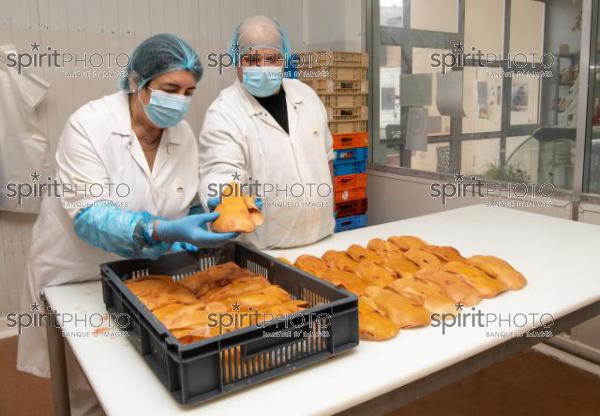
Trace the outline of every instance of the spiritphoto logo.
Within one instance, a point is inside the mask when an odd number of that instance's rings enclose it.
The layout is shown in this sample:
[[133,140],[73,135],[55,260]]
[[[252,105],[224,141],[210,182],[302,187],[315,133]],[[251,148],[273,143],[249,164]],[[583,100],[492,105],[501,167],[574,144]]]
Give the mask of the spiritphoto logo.
[[[443,336],[448,332],[450,328],[491,328],[486,333],[487,337],[523,336],[528,337],[553,337],[551,329],[555,321],[553,315],[549,313],[529,312],[500,313],[490,312],[485,313],[481,310],[471,306],[470,311],[463,311],[464,304],[460,302],[455,305],[456,309],[456,313],[435,313],[431,315],[431,326],[441,329]],[[533,328],[533,330],[528,330],[525,328]]]
[[[491,206],[503,206],[513,204],[520,207],[547,207],[552,206],[550,198],[554,195],[555,187],[552,183],[538,184],[531,184],[523,182],[487,182],[475,176],[466,177],[468,176],[459,173],[454,175],[454,182],[433,182],[430,186],[430,197],[440,199],[444,206],[448,200],[455,198],[473,197],[485,199],[486,205]],[[498,198],[504,198],[500,201]]]
[[244,181],[240,173],[232,173],[232,182],[228,183],[209,183],[207,187],[208,191],[208,198],[233,196],[236,191],[236,186],[239,186],[239,191],[244,195],[262,199],[263,206],[282,207],[297,207],[311,205],[309,206],[320,207],[329,206],[333,190],[330,183],[300,182],[281,184],[276,184],[268,182],[262,182],[255,178],[249,177]]
[[16,198],[19,205],[21,205],[25,199],[49,197],[62,198],[66,195],[74,195],[78,198],[84,199],[93,198],[125,198],[130,195],[131,190],[128,184],[124,183],[114,183],[110,182],[102,183],[91,183],[73,184],[63,182],[49,176],[44,181],[39,173],[35,172],[30,174],[31,181],[22,183],[10,182],[4,185],[4,189],[0,189],[2,197],[7,198]]
[[44,327],[51,326],[59,329],[63,332],[63,336],[82,337],[119,336],[127,336],[126,330],[130,327],[131,319],[129,315],[125,313],[110,314],[108,313],[72,313],[66,312],[60,313],[48,307],[45,310],[39,303],[35,302],[31,304],[28,312],[18,313],[9,313],[6,318],[7,322],[7,327],[17,329],[19,335],[29,328],[36,327]]
[[498,66],[498,64],[505,64],[507,69],[514,69],[518,70],[526,68],[531,68],[535,70],[552,70],[555,63],[555,57],[550,53],[521,53],[507,54],[485,53],[473,46],[470,52],[465,52],[464,43],[460,42],[453,45],[453,51],[446,53],[435,53],[431,54],[431,68],[441,68],[443,73],[450,71],[455,68],[462,68],[466,66],[487,67]]
[[[308,54],[298,53],[261,52],[250,47],[244,54],[250,56],[253,65],[258,66],[269,66],[281,60],[294,68],[307,68],[311,70],[322,70],[331,66],[333,62],[331,54],[327,52],[317,52]],[[240,44],[232,44],[229,52],[212,52],[206,55],[208,68],[217,68],[221,76],[226,68],[241,66],[242,51],[240,49]]]
[[123,76],[130,59],[128,53],[118,52],[87,52],[79,53],[62,51],[51,46],[43,46],[35,40],[30,45],[30,52],[11,52],[6,55],[7,66],[11,68],[15,68],[19,74],[22,74],[23,70],[31,67],[36,68],[55,68],[62,69],[65,77],[119,77]]
[[243,309],[240,304],[236,303],[231,305],[231,311],[227,312],[213,312],[208,314],[208,328],[217,328],[219,333],[225,333],[237,329],[254,325],[260,328],[264,328],[277,321],[277,331],[263,331],[263,336],[266,337],[304,338],[309,337],[328,337],[330,332],[326,329],[331,326],[331,315],[325,312],[317,314],[300,311],[290,314],[275,314],[261,311],[250,307]]

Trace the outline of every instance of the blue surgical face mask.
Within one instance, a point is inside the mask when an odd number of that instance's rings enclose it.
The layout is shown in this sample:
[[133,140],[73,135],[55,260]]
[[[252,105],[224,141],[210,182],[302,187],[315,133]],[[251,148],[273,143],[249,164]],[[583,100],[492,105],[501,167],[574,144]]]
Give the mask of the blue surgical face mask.
[[256,97],[267,97],[277,93],[282,83],[283,71],[282,67],[268,66],[248,66],[242,68],[243,72],[243,84],[250,94]]
[[153,89],[149,88],[151,92],[149,103],[143,106],[146,114],[152,123],[161,128],[167,128],[175,126],[182,121],[189,109],[191,101],[191,97],[185,96],[178,94],[170,93],[157,89]]

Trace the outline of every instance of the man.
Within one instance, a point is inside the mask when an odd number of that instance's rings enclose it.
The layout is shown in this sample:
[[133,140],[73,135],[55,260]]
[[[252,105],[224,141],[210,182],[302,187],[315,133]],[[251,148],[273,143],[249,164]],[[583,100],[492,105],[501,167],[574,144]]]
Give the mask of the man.
[[328,128],[326,110],[316,93],[300,81],[283,78],[283,67],[289,57],[289,43],[285,29],[272,19],[264,16],[252,16],[243,21],[234,32],[231,51],[237,67],[237,78],[231,86],[223,90],[207,111],[199,141],[200,165],[200,194],[203,201],[213,200],[226,185],[235,180],[253,185],[242,189],[262,198],[265,221],[254,233],[242,236],[242,240],[259,248],[295,247],[312,243],[332,233],[334,228],[331,164],[333,157],[332,138]]

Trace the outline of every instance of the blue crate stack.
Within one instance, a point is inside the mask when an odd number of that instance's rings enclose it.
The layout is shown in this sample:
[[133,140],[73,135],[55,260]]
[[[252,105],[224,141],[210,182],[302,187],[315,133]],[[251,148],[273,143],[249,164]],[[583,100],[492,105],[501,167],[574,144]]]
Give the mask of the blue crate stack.
[[[336,178],[344,176],[346,183],[353,181],[348,176],[365,174],[368,155],[368,106],[368,82],[367,78],[368,66],[368,55],[363,53],[325,51],[299,52],[296,68],[296,76],[315,90],[325,105],[328,116],[330,130],[334,139],[334,174]],[[336,224],[335,233],[367,226],[367,216],[366,185],[349,189],[343,186],[344,180],[334,180],[336,208]]]

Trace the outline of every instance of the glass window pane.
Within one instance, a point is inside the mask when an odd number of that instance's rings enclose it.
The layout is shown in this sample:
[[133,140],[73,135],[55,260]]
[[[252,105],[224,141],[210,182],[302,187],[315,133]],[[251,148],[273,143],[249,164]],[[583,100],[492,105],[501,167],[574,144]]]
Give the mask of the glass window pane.
[[526,182],[531,183],[538,183],[539,151],[539,142],[530,136],[516,136],[506,138],[506,161],[504,169],[503,176],[508,178],[512,181]]
[[[395,164],[433,172],[449,172],[450,166],[456,166],[462,173],[499,179],[553,184],[566,190],[572,186],[577,115],[584,114],[578,109],[581,1],[510,0],[510,17],[505,13],[509,2],[504,0],[412,0],[404,11],[400,0],[381,1],[381,24],[421,30],[417,33],[387,31],[385,42],[398,42],[397,52],[401,47],[405,54],[402,64],[407,74],[402,76],[399,60],[394,61],[390,51],[382,62],[380,92],[380,137],[384,143],[373,152],[382,163]],[[592,149],[589,190],[600,192],[600,69],[593,92],[594,125],[592,144],[586,148]],[[462,124],[459,166],[450,162],[450,133],[453,119],[446,114],[461,117],[450,99],[436,104],[441,92],[454,92],[462,93]],[[449,76],[439,81],[436,75],[443,67],[452,66],[450,53],[456,60],[458,51],[483,57],[484,65],[480,67],[475,61],[455,62],[459,72],[456,80]],[[463,11],[458,5],[464,5],[464,37],[462,41],[455,35],[461,25],[458,19]],[[592,67],[600,67],[600,48],[592,45],[592,50],[599,50],[592,58]],[[416,126],[423,126],[421,119],[427,122],[427,144],[423,139]],[[500,62],[510,63],[505,73],[498,66]],[[394,137],[405,140],[386,140],[389,132]]]
[[556,125],[575,128],[578,96],[578,85],[576,82],[579,75],[578,60],[579,62],[579,53],[568,54],[556,57],[557,69],[551,84],[548,80],[544,79],[544,88],[552,86],[554,89],[554,101],[545,103],[550,106],[550,114],[554,116],[551,122]]
[[485,54],[490,53],[500,56],[503,51],[504,23],[504,0],[465,0],[465,40],[464,38],[465,53],[476,52],[480,50]]
[[513,76],[511,87],[511,125],[535,124],[539,124],[540,83],[540,78],[531,76]]
[[461,143],[461,173],[467,175],[475,175],[481,177],[486,177],[493,176],[495,172],[499,167],[500,143],[500,138],[488,138],[479,140],[463,140]]
[[[507,138],[507,157],[505,169],[512,172],[520,171],[527,175],[532,183],[545,184],[554,184],[557,188],[566,189],[571,189],[573,184],[573,169],[575,157],[575,141],[567,135],[558,135],[554,132],[542,130],[529,137],[511,138],[514,148],[509,154],[508,149],[509,140]],[[557,137],[549,139],[547,134],[552,134]]]
[[465,113],[463,120],[463,133],[471,133],[497,131],[501,131],[502,111],[502,70],[499,68],[487,68],[465,67],[463,73],[464,78],[463,97],[463,105]]
[[[448,135],[450,132],[450,117],[446,116],[441,116],[436,105],[437,83],[435,75],[432,77],[431,98],[432,96],[431,105],[426,107],[428,118],[428,130],[430,136],[443,135]],[[412,74],[436,73],[442,71],[442,67],[432,67],[431,62],[431,55],[436,54],[444,55],[450,51],[442,49],[420,48],[413,48],[412,64],[413,66]]]
[[403,0],[380,0],[380,26],[397,27],[403,27]]
[[545,7],[544,2],[533,0],[511,0],[510,27],[510,38],[509,49],[514,61],[531,61],[531,55],[534,54],[539,58],[543,52],[544,30],[544,17]]
[[595,193],[600,193],[600,125],[594,125],[593,127],[591,145],[591,152],[589,169],[588,192]]
[[443,32],[458,33],[458,0],[412,0],[410,7],[410,25],[412,29],[417,29]]
[[400,149],[398,144],[394,143],[388,143],[380,141],[377,146],[374,146],[373,153],[373,159],[376,164],[385,166],[398,167],[401,165],[400,154],[401,154]]
[[[591,114],[591,118],[588,122],[589,130],[591,132],[588,143],[586,147],[590,153],[587,169],[587,192],[594,193],[600,193],[600,30],[596,39],[591,40],[593,52],[590,61],[590,65],[592,68],[590,75],[590,84],[591,88],[589,92],[591,95],[590,99],[592,104]],[[596,19],[600,19],[600,7],[597,7]]]
[[385,140],[398,139],[398,137],[393,137],[400,128],[401,118],[399,97],[401,66],[401,48],[398,46],[382,46],[380,48],[380,74],[379,78],[380,86],[380,104],[379,113],[380,139]]
[[418,151],[412,152],[411,161],[411,168],[424,171],[443,173],[451,173],[450,164],[450,146],[448,142],[443,142],[439,143],[429,143],[426,151]]

